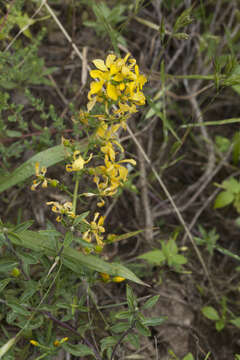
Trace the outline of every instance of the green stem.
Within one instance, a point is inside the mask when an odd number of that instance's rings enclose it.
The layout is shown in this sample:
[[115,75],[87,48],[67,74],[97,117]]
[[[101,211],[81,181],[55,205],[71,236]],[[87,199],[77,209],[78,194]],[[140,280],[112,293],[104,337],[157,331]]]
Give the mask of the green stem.
[[75,184],[74,192],[73,197],[73,212],[75,216],[76,213],[77,202],[78,194],[79,180],[78,176],[77,176]]

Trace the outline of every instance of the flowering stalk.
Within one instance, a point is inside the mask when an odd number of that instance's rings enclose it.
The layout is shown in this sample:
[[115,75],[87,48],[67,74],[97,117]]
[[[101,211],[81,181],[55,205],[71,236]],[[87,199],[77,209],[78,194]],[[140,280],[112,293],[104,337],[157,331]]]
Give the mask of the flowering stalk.
[[72,207],[74,216],[76,213],[77,202],[78,192],[79,184],[79,180],[78,176],[77,176],[75,184],[74,192],[73,197],[73,205]]
[[[89,138],[89,147],[82,155],[73,140],[63,139],[62,143],[66,150],[66,154],[70,159],[65,168],[68,173],[76,173],[74,191],[71,195],[71,200],[62,204],[53,200],[46,204],[52,206],[52,211],[58,215],[56,220],[69,228],[73,224],[73,228],[82,233],[82,239],[87,243],[96,243],[95,251],[100,251],[106,242],[104,238],[105,230],[104,222],[105,218],[96,210],[93,216],[93,220],[87,220],[85,215],[77,214],[77,201],[80,196],[97,198],[97,207],[101,209],[106,203],[106,198],[114,196],[127,180],[128,174],[128,167],[136,164],[135,159],[124,159],[124,149],[120,143],[118,136],[120,129],[125,129],[127,120],[133,113],[137,112],[137,106],[145,105],[145,97],[142,91],[143,87],[147,80],[145,76],[141,74],[135,60],[128,54],[123,58],[118,57],[114,54],[109,54],[105,61],[98,59],[93,60],[96,69],[90,71],[90,75],[93,80],[90,84],[88,95],[87,113],[81,110],[79,116],[80,120],[85,127]],[[48,184],[57,186],[64,191],[66,187],[57,181],[45,177],[47,169],[36,163],[36,179],[33,183],[32,190],[41,184],[44,189]],[[83,175],[89,177],[95,187],[92,191],[79,193],[79,182]],[[112,281],[119,282],[123,279],[119,277],[115,277]],[[83,251],[94,251],[90,249],[84,248]],[[101,110],[97,115],[95,109]]]

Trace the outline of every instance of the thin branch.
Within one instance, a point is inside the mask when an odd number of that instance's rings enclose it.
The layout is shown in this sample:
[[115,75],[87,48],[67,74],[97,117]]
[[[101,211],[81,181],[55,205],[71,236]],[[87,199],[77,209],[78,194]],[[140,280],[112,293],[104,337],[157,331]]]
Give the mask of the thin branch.
[[182,216],[171,195],[156,170],[151,163],[151,162],[138,140],[133,133],[127,124],[127,130],[131,136],[136,145],[137,145],[145,160],[150,166],[154,175],[159,183],[170,202],[172,206],[175,211],[177,216],[185,231],[195,251],[200,263],[201,263],[202,267],[211,287],[214,295],[217,300],[219,298],[218,297],[216,293],[209,273],[205,263],[201,254],[197,246],[189,229]]
[[126,330],[121,336],[116,345],[114,346],[113,351],[111,357],[111,359],[109,360],[114,360],[114,358],[116,351],[118,347],[126,336],[132,331],[135,326],[136,320],[135,320],[131,326],[131,327]]

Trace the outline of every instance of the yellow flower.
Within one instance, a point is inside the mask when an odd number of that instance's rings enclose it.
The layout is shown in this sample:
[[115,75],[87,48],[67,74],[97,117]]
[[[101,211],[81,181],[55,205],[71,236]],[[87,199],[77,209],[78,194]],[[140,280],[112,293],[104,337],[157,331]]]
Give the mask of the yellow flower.
[[45,188],[46,188],[48,183],[46,177],[45,179],[45,175],[47,171],[46,167],[42,167],[40,170],[40,166],[39,162],[36,162],[35,165],[35,174],[37,178],[37,179],[33,181],[33,183],[31,187],[32,192],[33,191],[42,183],[42,187]]
[[52,205],[52,211],[55,213],[61,214],[55,219],[59,222],[62,220],[63,216],[64,215],[65,215],[71,218],[75,218],[76,216],[73,211],[72,207],[72,203],[71,202],[67,202],[63,204],[63,205],[58,202],[54,202],[53,201],[45,203],[48,205]]
[[[125,163],[130,163],[135,166],[136,161],[132,159],[126,159],[116,162],[112,162],[107,153],[104,161],[105,165],[98,166],[97,168],[93,169],[94,175],[93,181],[96,183],[98,190],[98,194],[101,198],[107,196],[113,196],[117,191],[118,187],[122,185],[127,179],[128,171],[127,167],[120,164]],[[97,204],[100,207],[104,205],[104,201],[103,200]],[[85,195],[88,196],[93,196],[91,195]]]
[[[96,103],[105,101],[105,105],[108,99],[115,101],[119,100],[120,104],[134,103],[137,105],[143,105],[145,102],[145,96],[141,91],[147,80],[144,75],[139,74],[139,68],[135,59],[129,59],[130,54],[126,54],[125,58],[118,58],[113,54],[108,55],[105,64],[103,60],[99,59],[94,60],[93,62],[97,69],[90,71],[90,76],[98,81],[91,82],[90,86],[90,90],[88,94],[89,103],[88,104],[88,112],[92,109]],[[136,111],[129,106],[132,112]]]
[[72,164],[67,164],[66,167],[66,171],[71,172],[75,171],[79,171],[83,169],[85,164],[86,164],[92,159],[93,155],[92,152],[90,155],[88,159],[86,160],[85,161],[81,155],[80,156],[80,151],[75,151],[73,155],[73,160],[74,160]]
[[31,185],[31,190],[34,191],[42,182],[42,187],[45,188],[48,186],[48,182],[51,186],[55,187],[58,185],[59,181],[55,179],[46,178],[45,175],[47,171],[46,167],[42,167],[40,170],[40,167],[39,162],[36,162],[35,165],[35,174],[37,178],[37,179],[34,180],[32,186]]
[[[92,241],[92,237],[94,236],[96,240],[98,245],[103,245],[103,237],[101,234],[105,232],[105,228],[103,226],[103,222],[104,224],[105,217],[101,216],[99,217],[100,214],[98,213],[99,212],[95,213],[93,221],[90,222],[90,223],[86,220],[85,219],[85,223],[89,225],[90,227],[87,231],[83,233],[83,239],[88,242],[90,242]],[[97,222],[98,217],[99,219]]]
[[114,112],[115,114],[119,114],[121,115],[126,113],[130,113],[131,114],[137,112],[136,106],[134,104],[128,105],[127,103],[123,103],[119,102],[118,105],[118,110],[117,108]]

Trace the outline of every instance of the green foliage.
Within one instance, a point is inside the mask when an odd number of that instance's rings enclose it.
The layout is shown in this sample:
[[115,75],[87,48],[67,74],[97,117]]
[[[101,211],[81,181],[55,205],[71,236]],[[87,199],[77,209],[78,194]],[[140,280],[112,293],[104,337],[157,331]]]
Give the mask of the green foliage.
[[[176,355],[170,348],[168,351],[168,352],[171,357],[170,356],[170,360],[196,360],[192,354],[193,353],[189,353],[182,358],[181,359],[177,356]],[[205,360],[207,360],[209,358],[210,354],[209,352],[204,359]]]
[[198,245],[205,245],[210,255],[213,255],[214,250],[216,247],[216,243],[219,238],[219,236],[216,232],[216,230],[215,228],[211,230],[208,233],[200,224],[199,227],[199,231],[202,236],[202,238],[196,237],[194,238]]
[[237,261],[240,262],[240,256],[234,253],[229,250],[224,248],[216,243],[219,238],[219,236],[216,232],[215,228],[211,230],[208,233],[200,224],[199,227],[199,232],[201,233],[202,237],[194,237],[194,239],[198,245],[203,245],[205,246],[212,257],[214,250],[216,250],[221,253],[232,258]]
[[[32,35],[29,29],[29,27],[35,23],[35,20],[31,19],[26,12],[25,14],[22,9],[24,4],[24,0],[18,0],[13,3],[4,5],[6,6],[5,12],[6,11],[5,17],[3,16],[0,21],[0,26],[1,30],[0,35],[0,40],[6,40],[11,39],[11,33],[15,26],[21,31],[22,31],[25,36],[32,39]],[[7,22],[5,18],[7,15]]]
[[228,205],[233,204],[233,205],[239,214],[240,212],[240,182],[238,181],[233,177],[229,178],[231,179],[226,180],[221,184],[215,184],[220,188],[225,190],[221,192],[217,195],[217,196],[214,203],[214,208],[216,209],[224,207]]
[[[97,20],[93,21],[88,20],[84,21],[84,25],[94,28],[98,36],[104,37],[106,34],[110,36],[110,38],[115,48],[118,42],[125,46],[126,46],[126,41],[119,31],[117,26],[125,21],[127,17],[123,14],[127,9],[127,5],[122,4],[120,3],[115,5],[112,9],[108,7],[106,3],[102,1],[98,3],[90,1],[86,2],[91,8]],[[115,50],[116,53],[116,49]]]
[[181,271],[183,265],[187,263],[187,260],[185,256],[181,254],[179,254],[179,250],[174,237],[170,238],[166,244],[164,241],[161,241],[161,250],[159,249],[155,249],[141,255],[138,258],[146,260],[149,264],[154,265],[162,266],[166,264],[170,267],[171,267],[177,272]]
[[[54,70],[54,68],[50,68],[46,69],[44,66],[44,59],[38,56],[38,49],[41,42],[46,31],[41,31],[32,43],[26,46],[22,47],[17,47],[15,42],[11,51],[0,51],[0,67],[1,71],[0,76],[0,88],[5,90],[18,89],[24,89],[28,85],[36,85],[43,84],[50,85],[49,79],[46,79],[46,75],[51,74]],[[12,51],[14,51],[16,55],[12,56]]]
[[240,317],[236,317],[230,310],[227,306],[227,299],[228,298],[222,297],[220,304],[221,308],[219,313],[214,307],[210,306],[206,306],[202,308],[202,314],[208,319],[215,322],[215,327],[218,332],[224,329],[227,323],[229,323],[237,327],[238,328],[240,328]]
[[[156,318],[146,318],[140,311],[145,309],[149,309],[153,307],[157,303],[159,296],[154,296],[148,299],[143,305],[139,306],[138,300],[133,291],[131,287],[128,284],[126,287],[126,296],[128,308],[127,310],[119,311],[112,315],[113,320],[113,324],[111,326],[111,330],[114,335],[105,338],[101,340],[101,353],[104,354],[106,350],[108,358],[112,358],[111,356],[115,353],[117,346],[120,345],[120,338],[125,342],[129,342],[135,349],[139,349],[139,335],[144,336],[150,336],[151,334],[149,327],[154,326],[158,326],[164,323],[167,318],[163,316]],[[123,334],[120,336],[121,332]]]

